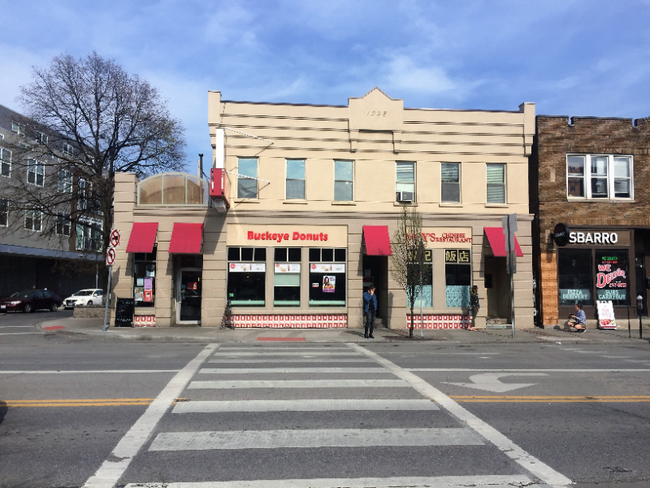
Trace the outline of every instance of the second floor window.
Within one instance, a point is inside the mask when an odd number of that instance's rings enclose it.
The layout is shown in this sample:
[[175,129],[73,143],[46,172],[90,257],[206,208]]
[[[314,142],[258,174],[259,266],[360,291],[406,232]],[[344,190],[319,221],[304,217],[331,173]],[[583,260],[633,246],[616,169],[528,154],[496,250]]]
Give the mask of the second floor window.
[[72,174],[69,170],[63,169],[58,170],[58,191],[62,193],[72,193]]
[[28,159],[28,166],[27,179],[28,183],[33,184],[37,186],[44,186],[44,180],[45,168],[44,164],[38,161],[33,159]]
[[441,163],[441,201],[448,203],[460,203],[460,163]]
[[305,161],[303,160],[290,159],[285,162],[287,163],[286,170],[286,199],[305,199]]
[[57,216],[56,231],[58,235],[70,236],[71,228],[71,222],[69,214],[64,214],[63,212],[59,212]]
[[11,173],[11,151],[7,149],[0,147],[0,176],[10,177]]
[[617,199],[633,199],[633,185],[632,181],[633,163],[631,156],[606,155],[567,155],[567,197],[572,198]]
[[347,161],[337,160],[335,163],[335,167],[334,198],[335,201],[353,201],[353,184],[354,180],[353,175],[354,174],[353,167],[353,161]]
[[239,158],[238,163],[238,179],[237,198],[258,199],[258,184],[257,180],[258,168],[258,158]]
[[8,204],[7,200],[3,199],[0,199],[0,227],[4,227],[8,226]]
[[40,232],[42,229],[42,211],[35,209],[27,210],[25,214],[25,229]]
[[487,164],[487,204],[506,204],[505,172],[505,164],[499,163]]
[[415,162],[396,162],[396,200],[399,202],[411,202],[415,201]]
[[103,241],[101,229],[101,222],[97,221],[84,221],[77,224],[76,229],[76,250],[89,251],[101,251],[103,246]]

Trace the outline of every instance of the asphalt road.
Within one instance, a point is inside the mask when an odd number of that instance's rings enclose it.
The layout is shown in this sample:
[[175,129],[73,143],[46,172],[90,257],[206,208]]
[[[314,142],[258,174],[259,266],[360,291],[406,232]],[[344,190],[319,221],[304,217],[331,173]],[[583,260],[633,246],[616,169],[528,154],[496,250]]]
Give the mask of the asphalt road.
[[363,344],[316,344],[312,343],[216,344],[152,343],[47,334],[27,322],[44,319],[36,314],[18,314],[0,320],[0,486],[37,488],[137,486],[156,488],[246,488],[363,486],[460,487],[553,486],[647,488],[650,484],[650,351],[646,345],[502,344],[471,346],[435,343]]

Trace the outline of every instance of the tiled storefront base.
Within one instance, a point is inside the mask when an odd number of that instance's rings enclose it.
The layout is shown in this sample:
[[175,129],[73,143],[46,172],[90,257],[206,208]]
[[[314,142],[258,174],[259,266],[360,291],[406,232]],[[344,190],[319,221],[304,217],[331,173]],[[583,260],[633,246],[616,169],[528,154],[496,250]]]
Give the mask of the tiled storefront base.
[[135,315],[134,318],[134,326],[137,327],[154,327],[155,325],[155,316],[153,315]]
[[347,327],[347,315],[343,314],[336,314],[334,315],[231,315],[227,325],[231,327],[240,328],[343,328]]
[[[465,329],[469,327],[471,322],[471,318],[470,315],[451,315],[430,314],[426,315],[423,315],[423,329]],[[414,328],[419,329],[421,326],[421,318],[419,314],[413,316]],[[407,313],[406,320],[406,328],[409,328],[411,323],[411,315]]]

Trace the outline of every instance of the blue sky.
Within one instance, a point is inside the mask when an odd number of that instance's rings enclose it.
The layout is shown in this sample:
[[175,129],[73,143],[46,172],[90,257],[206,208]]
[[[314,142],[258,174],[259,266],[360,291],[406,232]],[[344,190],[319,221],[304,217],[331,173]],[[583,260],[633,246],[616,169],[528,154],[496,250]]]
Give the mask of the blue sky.
[[402,98],[406,107],[501,110],[516,110],[520,102],[535,102],[537,114],[631,117],[650,117],[650,0],[482,0],[247,0],[110,0],[32,0],[28,1],[0,0],[0,103],[21,112],[17,99],[20,86],[30,82],[32,66],[46,67],[53,56],[64,53],[83,58],[94,50],[159,88],[173,115],[181,119],[186,129],[188,170],[194,174],[199,153],[211,154],[207,125],[207,91],[219,90],[225,100],[347,105],[348,98],[362,96],[376,85],[392,98]]

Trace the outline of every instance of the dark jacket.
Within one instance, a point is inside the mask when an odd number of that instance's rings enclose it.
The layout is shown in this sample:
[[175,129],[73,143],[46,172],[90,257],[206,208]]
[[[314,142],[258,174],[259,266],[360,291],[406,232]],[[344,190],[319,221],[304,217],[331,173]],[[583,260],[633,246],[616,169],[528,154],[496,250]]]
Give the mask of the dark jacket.
[[374,306],[375,314],[377,310],[377,299],[376,294],[372,294],[372,296],[367,290],[363,295],[364,308],[364,312],[368,312],[369,310],[370,300],[372,299]]

